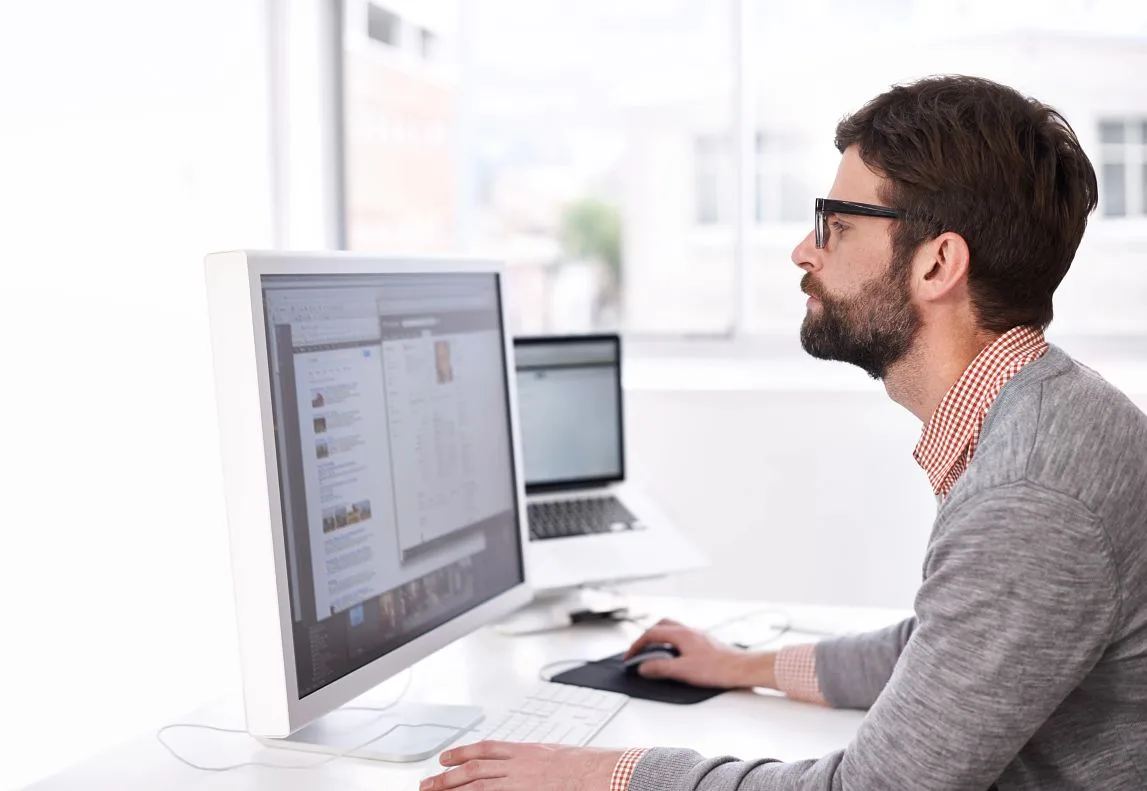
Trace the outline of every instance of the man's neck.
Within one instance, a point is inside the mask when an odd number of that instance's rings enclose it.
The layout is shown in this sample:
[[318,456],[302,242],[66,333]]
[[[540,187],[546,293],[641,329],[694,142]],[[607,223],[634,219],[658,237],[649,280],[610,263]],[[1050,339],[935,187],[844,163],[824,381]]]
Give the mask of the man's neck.
[[980,352],[999,337],[999,333],[971,332],[953,332],[951,327],[930,331],[925,326],[908,355],[890,368],[884,380],[885,389],[892,400],[906,408],[926,425],[945,395]]

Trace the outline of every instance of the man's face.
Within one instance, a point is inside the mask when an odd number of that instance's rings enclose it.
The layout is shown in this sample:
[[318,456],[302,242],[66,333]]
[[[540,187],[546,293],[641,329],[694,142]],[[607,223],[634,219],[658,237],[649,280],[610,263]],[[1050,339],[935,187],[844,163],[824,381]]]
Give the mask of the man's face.
[[[889,367],[907,355],[922,321],[911,299],[910,285],[911,255],[893,261],[889,219],[831,214],[827,217],[829,230],[826,247],[817,250],[812,232],[793,250],[792,261],[805,271],[800,288],[810,297],[801,330],[802,348],[815,358],[847,362],[859,366],[875,379],[884,379]],[[844,152],[829,198],[883,205],[877,194],[881,179],[864,164],[853,146]]]

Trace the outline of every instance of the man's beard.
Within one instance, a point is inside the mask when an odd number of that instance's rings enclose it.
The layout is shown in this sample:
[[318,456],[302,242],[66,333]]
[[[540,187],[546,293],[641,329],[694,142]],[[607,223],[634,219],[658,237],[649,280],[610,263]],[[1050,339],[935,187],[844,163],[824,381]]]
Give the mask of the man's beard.
[[860,367],[874,379],[883,380],[890,367],[908,354],[921,324],[920,317],[910,298],[908,272],[909,262],[894,259],[886,276],[872,280],[855,296],[844,298],[829,297],[809,272],[801,280],[801,290],[820,300],[820,314],[809,312],[802,323],[800,335],[802,348],[813,357],[850,363]]

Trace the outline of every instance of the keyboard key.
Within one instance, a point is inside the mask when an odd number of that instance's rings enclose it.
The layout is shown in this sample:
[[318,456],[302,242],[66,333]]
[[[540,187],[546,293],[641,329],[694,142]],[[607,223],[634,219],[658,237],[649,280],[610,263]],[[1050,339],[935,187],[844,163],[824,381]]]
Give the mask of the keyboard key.
[[456,746],[486,740],[577,746],[585,746],[629,700],[623,695],[550,682],[544,682],[539,684],[508,709],[488,716],[475,731],[466,734],[456,742]]
[[614,497],[595,497],[528,504],[528,515],[531,537],[537,540],[623,531],[636,529],[638,522],[631,512]]

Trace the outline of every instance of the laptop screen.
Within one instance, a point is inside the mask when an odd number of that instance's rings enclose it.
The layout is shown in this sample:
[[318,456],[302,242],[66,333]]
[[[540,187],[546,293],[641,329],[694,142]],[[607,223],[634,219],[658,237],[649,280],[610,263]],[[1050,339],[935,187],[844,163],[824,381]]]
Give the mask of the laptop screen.
[[617,335],[516,338],[515,349],[519,417],[526,488],[534,491],[617,481],[624,477],[620,355],[620,340]]

